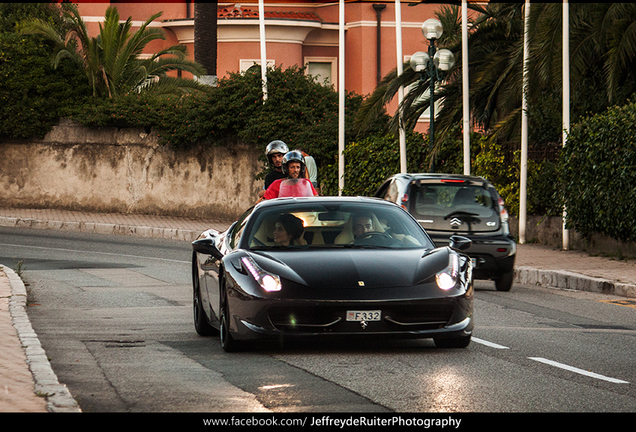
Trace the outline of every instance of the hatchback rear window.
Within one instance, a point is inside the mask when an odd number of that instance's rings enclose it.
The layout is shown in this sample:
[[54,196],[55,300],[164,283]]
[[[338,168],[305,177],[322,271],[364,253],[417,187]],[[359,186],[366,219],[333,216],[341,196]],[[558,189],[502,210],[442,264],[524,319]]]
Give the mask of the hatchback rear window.
[[499,217],[494,199],[489,190],[484,185],[465,182],[420,182],[411,184],[408,196],[409,210],[425,229],[433,230],[466,232],[483,231],[491,231],[499,229]]

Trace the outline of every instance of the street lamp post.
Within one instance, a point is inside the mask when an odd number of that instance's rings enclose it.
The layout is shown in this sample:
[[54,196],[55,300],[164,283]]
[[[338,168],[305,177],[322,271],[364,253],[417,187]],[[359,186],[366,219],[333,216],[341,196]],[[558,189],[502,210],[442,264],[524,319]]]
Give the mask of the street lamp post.
[[[453,53],[450,50],[444,49],[437,50],[435,43],[441,36],[443,32],[443,28],[441,23],[438,19],[431,18],[424,22],[421,29],[424,36],[429,42],[428,53],[424,52],[417,52],[411,57],[410,64],[412,69],[420,74],[420,79],[424,81],[424,72],[427,73],[429,80],[430,104],[429,137],[429,151],[432,151],[434,145],[435,135],[434,122],[435,124],[435,88],[436,82],[441,80],[440,71],[445,72],[451,69],[455,62]],[[431,172],[435,171],[434,157],[432,163]]]

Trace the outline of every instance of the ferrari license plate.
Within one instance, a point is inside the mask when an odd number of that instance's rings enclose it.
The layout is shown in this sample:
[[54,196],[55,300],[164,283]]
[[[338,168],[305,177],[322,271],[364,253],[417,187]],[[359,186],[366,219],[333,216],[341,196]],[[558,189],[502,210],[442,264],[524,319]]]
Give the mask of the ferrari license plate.
[[349,321],[380,321],[381,317],[381,310],[360,311],[352,310],[351,311],[347,311],[347,315],[346,320]]

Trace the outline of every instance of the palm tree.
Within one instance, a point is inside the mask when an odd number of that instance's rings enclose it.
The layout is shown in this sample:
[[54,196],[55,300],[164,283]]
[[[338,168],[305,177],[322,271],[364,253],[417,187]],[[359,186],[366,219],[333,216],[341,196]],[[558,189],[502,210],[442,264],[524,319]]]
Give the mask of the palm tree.
[[[471,24],[472,30],[469,35],[470,98],[473,105],[472,114],[475,122],[480,128],[490,131],[508,130],[513,128],[514,113],[510,116],[511,106],[515,107],[514,99],[518,98],[520,111],[521,56],[523,24],[518,18],[522,16],[521,5],[507,5],[490,2],[486,8],[470,3],[469,7],[481,13]],[[365,101],[358,114],[355,125],[359,132],[366,130],[384,110],[385,105],[393,99],[401,86],[410,89],[398,109],[402,110],[406,128],[413,130],[420,116],[430,107],[431,100],[428,94],[430,84],[428,77],[421,77],[405,62],[403,74],[398,77],[395,69],[386,75],[372,94]],[[442,135],[462,121],[461,48],[459,8],[453,6],[443,6],[436,14],[445,30],[438,43],[439,47],[445,47],[453,52],[456,60],[455,67],[446,74],[445,83],[435,90],[435,99],[444,101],[442,109],[437,113],[435,121],[436,131]],[[395,134],[398,127],[398,116],[394,116],[387,127]],[[436,140],[433,154],[437,153],[441,140]]]
[[130,17],[123,23],[119,23],[119,14],[116,8],[111,6],[106,9],[104,25],[100,24],[100,33],[95,37],[89,37],[86,26],[77,9],[73,6],[64,12],[64,18],[69,30],[63,35],[48,23],[37,19],[26,20],[20,24],[20,32],[27,34],[39,34],[51,39],[56,45],[53,63],[56,68],[64,58],[69,58],[83,68],[92,87],[94,96],[105,95],[112,97],[132,92],[152,92],[158,94],[181,94],[193,91],[207,91],[208,87],[191,79],[167,76],[168,71],[187,71],[197,76],[205,73],[204,67],[187,59],[185,47],[177,45],[166,48],[144,59],[141,55],[148,42],[166,38],[161,29],[149,27],[150,23],[161,16],[161,12],[153,15],[135,32],[131,34],[132,21]]
[[[515,143],[520,137],[524,24],[523,19],[523,3],[490,3],[484,7],[470,3],[468,7],[480,13],[472,23],[469,35],[469,65],[471,113],[474,123],[492,138]],[[570,7],[572,114],[573,120],[592,111],[599,111],[614,103],[624,103],[636,90],[636,3],[603,4],[574,3]],[[560,105],[561,73],[561,30],[562,12],[560,3],[532,3],[530,32],[531,40],[529,103],[530,118],[536,120],[547,111],[545,104]],[[404,98],[402,106],[406,127],[413,129],[420,115],[431,105],[426,94],[429,86],[428,79],[421,80],[406,63],[403,74],[398,77],[395,70],[385,77],[363,105],[356,120],[356,127],[361,130],[374,121],[401,86],[412,89]],[[443,134],[462,121],[461,70],[461,42],[457,32],[445,31],[439,44],[453,51],[457,60],[454,69],[447,75],[445,84],[436,94],[437,99],[444,98],[444,103],[436,118],[436,132]],[[458,7],[444,7],[436,13],[446,30],[459,26]],[[552,116],[559,116],[559,121],[550,121],[560,126],[560,110],[552,109]],[[388,124],[396,132],[398,115]]]

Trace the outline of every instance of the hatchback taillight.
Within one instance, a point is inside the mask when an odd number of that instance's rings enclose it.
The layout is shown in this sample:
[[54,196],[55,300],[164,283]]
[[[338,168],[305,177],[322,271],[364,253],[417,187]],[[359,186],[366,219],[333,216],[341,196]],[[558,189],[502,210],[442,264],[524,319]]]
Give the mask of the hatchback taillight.
[[509,216],[508,212],[507,211],[504,206],[504,200],[500,197],[499,198],[498,200],[501,211],[500,209],[500,218],[502,222],[508,222]]
[[402,198],[401,207],[407,210],[407,206],[408,200],[409,199],[408,194],[405,193]]

